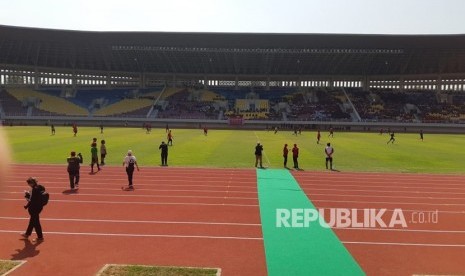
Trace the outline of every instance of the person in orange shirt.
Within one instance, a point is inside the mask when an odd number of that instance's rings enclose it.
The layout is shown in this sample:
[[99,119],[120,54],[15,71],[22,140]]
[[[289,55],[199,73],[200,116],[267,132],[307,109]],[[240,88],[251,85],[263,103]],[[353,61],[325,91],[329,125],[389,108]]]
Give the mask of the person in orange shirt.
[[172,141],[173,136],[171,131],[170,129],[167,136],[168,140],[167,144],[172,146],[173,140]]

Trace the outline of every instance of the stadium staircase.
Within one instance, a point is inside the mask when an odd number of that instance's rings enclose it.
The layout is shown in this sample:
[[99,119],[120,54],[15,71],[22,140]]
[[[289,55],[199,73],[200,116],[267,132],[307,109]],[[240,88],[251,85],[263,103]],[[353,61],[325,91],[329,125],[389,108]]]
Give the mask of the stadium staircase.
[[349,104],[353,111],[351,114],[351,117],[353,121],[361,121],[361,117],[358,112],[356,108],[350,99],[350,98],[347,93],[345,89],[343,87],[342,90]]

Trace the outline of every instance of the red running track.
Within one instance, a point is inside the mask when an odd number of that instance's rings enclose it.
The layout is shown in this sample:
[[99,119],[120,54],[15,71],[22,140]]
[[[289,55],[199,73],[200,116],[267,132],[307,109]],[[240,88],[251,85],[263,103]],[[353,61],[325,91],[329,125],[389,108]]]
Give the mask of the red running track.
[[[127,184],[126,172],[120,167],[105,167],[98,174],[90,175],[82,167],[80,188],[78,192],[69,192],[68,177],[64,166],[29,165],[25,166],[15,165],[5,187],[0,192],[0,243],[0,259],[27,260],[25,264],[17,269],[12,275],[95,275],[106,263],[222,268],[222,275],[266,275],[266,268],[257,195],[255,170],[226,169],[158,168],[143,168],[134,175],[135,191],[125,192],[120,187]],[[51,196],[50,202],[41,214],[41,220],[44,231],[45,242],[36,244],[20,239],[19,233],[24,232],[28,222],[28,214],[22,207],[24,203],[23,192],[27,187],[25,181],[31,175],[37,177],[46,187]]]
[[[11,275],[94,275],[105,263],[209,267],[220,267],[224,275],[266,275],[266,268],[257,196],[255,170],[172,168],[143,168],[135,174],[135,192],[122,192],[119,187],[126,184],[126,175],[122,167],[106,167],[95,175],[86,174],[82,168],[81,189],[76,193],[69,193],[67,176],[64,166],[22,166],[16,165],[0,193],[0,259],[16,259],[28,261]],[[465,274],[465,267],[462,260],[465,253],[465,176],[455,175],[394,174],[319,172],[292,172],[316,208],[364,208],[387,209],[387,216],[400,207],[408,223],[408,228],[357,228],[333,229],[368,275]],[[25,180],[30,175],[37,176],[51,194],[51,201],[42,214],[41,218],[46,241],[37,245],[20,239],[19,235],[27,225],[28,214],[23,208],[23,190],[27,188]],[[412,223],[412,214],[438,210],[439,223]]]
[[[362,173],[345,173],[329,172],[294,172],[293,174],[307,195],[318,209],[327,209],[332,208],[359,209],[370,208],[387,210],[383,219],[388,225],[394,209],[401,209],[408,227],[383,228],[379,227],[366,228],[365,227],[333,229],[339,238],[368,275],[411,275],[415,274],[430,275],[465,275],[465,266],[463,260],[465,253],[465,175],[394,174]],[[436,224],[431,215],[433,211],[438,211],[438,219]],[[419,218],[422,213],[425,219]]]

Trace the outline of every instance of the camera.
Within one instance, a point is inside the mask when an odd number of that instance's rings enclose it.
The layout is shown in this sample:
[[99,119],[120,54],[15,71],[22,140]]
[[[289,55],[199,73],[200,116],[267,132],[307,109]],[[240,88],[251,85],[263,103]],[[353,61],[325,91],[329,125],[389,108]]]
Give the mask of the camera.
[[30,195],[29,191],[24,191],[24,197],[28,199],[29,199],[31,195]]

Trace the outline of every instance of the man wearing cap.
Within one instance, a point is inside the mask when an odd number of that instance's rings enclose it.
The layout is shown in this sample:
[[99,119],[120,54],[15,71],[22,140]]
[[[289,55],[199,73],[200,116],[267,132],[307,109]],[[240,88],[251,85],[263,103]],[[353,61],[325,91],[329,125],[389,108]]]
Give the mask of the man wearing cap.
[[125,166],[127,175],[128,177],[128,185],[127,189],[129,190],[133,190],[133,176],[134,168],[135,166],[139,172],[139,168],[136,159],[137,158],[133,155],[131,150],[128,150],[127,155],[124,159],[123,162],[123,166]]
[[76,152],[72,151],[70,155],[71,156],[67,158],[68,168],[67,166],[67,171],[69,175],[70,186],[71,190],[77,189],[79,188],[80,172],[80,164],[83,163],[83,159],[81,153],[79,153],[76,157]]
[[163,142],[165,141],[162,141],[159,147],[159,150],[161,150],[161,160],[162,166],[169,166],[167,165],[168,149],[168,145]]
[[25,192],[25,196],[28,202],[24,207],[28,212],[30,214],[30,218],[28,226],[26,232],[21,235],[25,238],[28,238],[32,233],[34,228],[38,237],[32,241],[39,242],[44,240],[43,236],[42,229],[40,222],[40,214],[43,208],[41,191],[39,188],[38,182],[35,178],[29,177],[26,181],[31,189],[31,193],[30,191]]

